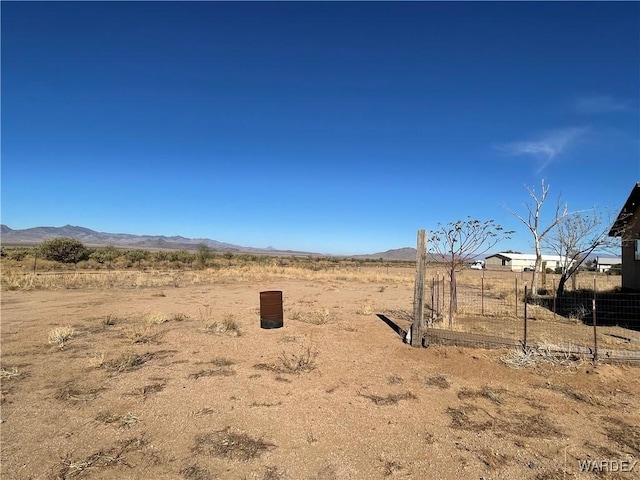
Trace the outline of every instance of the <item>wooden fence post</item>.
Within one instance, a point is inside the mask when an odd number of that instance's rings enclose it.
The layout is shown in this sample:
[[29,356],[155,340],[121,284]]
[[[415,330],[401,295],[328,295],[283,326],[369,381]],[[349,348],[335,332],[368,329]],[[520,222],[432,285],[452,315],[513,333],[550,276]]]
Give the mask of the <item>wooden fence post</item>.
[[413,323],[411,327],[411,347],[421,347],[423,340],[425,328],[424,323],[424,293],[426,266],[426,231],[419,229],[417,239],[416,275],[414,294]]

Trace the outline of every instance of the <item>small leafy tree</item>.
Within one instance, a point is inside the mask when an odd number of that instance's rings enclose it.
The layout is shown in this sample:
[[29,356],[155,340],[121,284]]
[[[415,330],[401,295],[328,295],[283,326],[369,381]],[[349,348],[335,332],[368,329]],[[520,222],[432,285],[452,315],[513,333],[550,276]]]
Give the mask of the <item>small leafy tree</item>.
[[212,255],[212,251],[210,247],[203,243],[202,243],[197,246],[196,261],[197,266],[201,268],[205,268],[209,259]]
[[438,228],[433,230],[430,243],[435,251],[445,259],[447,271],[449,276],[450,282],[449,327],[453,326],[454,315],[457,311],[457,295],[456,272],[466,263],[485,253],[502,240],[511,238],[513,231],[506,231],[492,220],[482,221],[468,218],[467,220],[460,220],[444,224],[438,223]]
[[38,249],[43,258],[63,263],[71,263],[76,264],[80,261],[88,259],[89,255],[88,249],[77,239],[65,237],[60,237],[44,241],[39,245]]
[[148,252],[144,250],[138,249],[133,250],[128,250],[125,255],[128,260],[133,263],[137,262],[139,271],[141,269],[141,264],[142,260],[145,260],[148,256]]
[[97,249],[91,253],[90,257],[96,261],[100,264],[106,264],[108,269],[111,270],[111,263],[120,255],[117,249],[114,246],[110,245],[103,248]]

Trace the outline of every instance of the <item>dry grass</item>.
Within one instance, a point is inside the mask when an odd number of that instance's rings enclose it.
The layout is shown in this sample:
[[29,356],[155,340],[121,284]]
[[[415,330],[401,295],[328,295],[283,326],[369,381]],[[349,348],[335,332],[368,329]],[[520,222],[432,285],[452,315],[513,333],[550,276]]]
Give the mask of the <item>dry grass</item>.
[[102,390],[101,388],[81,388],[77,386],[72,382],[67,382],[56,391],[54,398],[64,401],[83,402],[94,400]]
[[89,363],[90,367],[95,368],[102,368],[105,362],[105,353],[103,352],[95,352],[91,357],[89,361]]
[[449,381],[445,375],[439,373],[431,376],[425,381],[425,385],[430,386],[436,387],[442,389],[448,389],[451,385]]
[[180,471],[180,473],[185,479],[190,480],[208,480],[212,478],[207,470],[197,465],[192,465],[185,468]]
[[69,326],[64,326],[62,327],[57,327],[49,331],[48,339],[48,343],[62,350],[65,346],[67,341],[72,338],[75,332],[73,327]]
[[202,455],[208,455],[233,460],[248,461],[259,457],[265,452],[274,448],[276,446],[261,439],[255,439],[243,433],[233,432],[228,426],[224,429],[206,434],[198,435],[195,440],[194,453]]
[[484,385],[481,389],[473,390],[475,389],[464,388],[459,391],[457,396],[461,400],[466,400],[470,399],[474,400],[479,398],[483,398],[497,405],[501,405],[503,402],[501,395],[505,394],[506,390],[499,388],[495,388]]
[[316,359],[318,355],[318,351],[308,346],[300,354],[282,352],[279,358],[280,362],[281,362],[283,371],[289,373],[295,373],[310,372],[316,368]]
[[119,373],[139,368],[141,366],[153,358],[154,354],[150,353],[138,354],[132,351],[128,351],[123,353],[118,357],[103,364],[108,369]]
[[102,320],[102,324],[104,327],[113,326],[119,321],[118,317],[112,314],[107,314]]
[[417,398],[413,393],[409,392],[404,393],[400,394],[390,394],[385,397],[380,396],[373,394],[364,394],[359,392],[358,395],[368,399],[377,405],[382,406],[394,405],[403,400],[416,400]]
[[[574,368],[582,364],[582,359],[568,351],[562,352],[552,351],[550,345],[545,343],[540,343],[534,348],[523,349],[521,348],[512,349],[500,358],[501,362],[513,368],[520,368],[535,367],[542,364],[560,365]],[[570,345],[566,350],[571,350]]]
[[363,303],[358,306],[358,307],[355,314],[368,316],[373,314],[373,307],[368,303]]
[[[316,350],[308,346],[299,353],[288,353],[283,351],[280,355],[278,364],[274,363],[262,363],[254,365],[254,368],[261,370],[265,370],[283,374],[302,373],[307,373],[313,371],[316,367],[316,358],[319,352]],[[287,381],[289,380],[280,377],[282,381]]]
[[107,450],[100,450],[92,454],[81,460],[73,460],[71,456],[67,455],[60,463],[54,475],[55,479],[67,479],[82,475],[86,470],[91,469],[92,473],[102,468],[114,467],[120,465],[128,465],[127,460],[128,455],[135,451],[143,449],[147,444],[147,440],[142,437],[136,437],[119,441],[116,446]]
[[288,316],[289,319],[292,320],[310,324],[315,325],[325,325],[329,323],[333,320],[333,316],[328,308],[316,308],[314,309],[305,311],[293,310]]
[[134,325],[123,329],[124,336],[134,344],[139,344],[158,343],[159,338],[167,332],[161,331],[153,331],[153,324],[144,324],[142,325]]
[[239,324],[236,320],[234,314],[225,314],[222,319],[223,320],[213,322],[213,323],[207,325],[203,330],[208,333],[221,334],[225,334],[233,336],[241,336],[241,330]]
[[195,373],[188,375],[187,379],[198,379],[202,377],[227,376],[232,376],[236,374],[235,370],[227,368],[219,368],[215,369],[201,370]]
[[405,272],[388,274],[377,268],[361,269],[350,267],[327,269],[313,269],[290,265],[286,266],[250,264],[213,269],[173,271],[150,270],[142,271],[114,271],[44,272],[36,275],[13,268],[3,260],[3,265],[7,264],[9,268],[5,269],[1,278],[2,286],[8,290],[29,290],[98,289],[156,287],[180,287],[190,285],[220,284],[269,281],[280,279],[293,279],[317,281],[340,281],[383,284],[387,285],[410,284],[414,282],[414,271],[408,267]]
[[9,379],[18,377],[21,373],[19,372],[17,367],[7,368],[3,367],[0,371],[0,379]]
[[145,320],[147,324],[152,325],[159,325],[169,321],[169,317],[166,315],[162,313],[158,312],[150,312],[145,315]]

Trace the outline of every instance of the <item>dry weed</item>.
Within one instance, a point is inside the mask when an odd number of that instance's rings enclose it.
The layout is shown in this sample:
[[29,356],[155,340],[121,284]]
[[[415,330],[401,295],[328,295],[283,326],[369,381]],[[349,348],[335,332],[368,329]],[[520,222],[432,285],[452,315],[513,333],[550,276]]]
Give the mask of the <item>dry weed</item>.
[[538,343],[537,347],[525,349],[519,348],[509,350],[508,353],[500,358],[501,362],[513,368],[519,368],[534,367],[543,364],[548,364],[566,366],[574,368],[582,364],[581,358],[570,352],[572,346],[568,346],[566,351],[557,351],[546,343]]
[[159,325],[164,323],[168,321],[169,319],[166,315],[158,312],[150,312],[145,315],[145,320],[147,324],[152,325]]
[[358,306],[358,307],[355,314],[368,316],[373,314],[373,307],[368,303],[363,303]]
[[[316,367],[316,358],[318,354],[318,351],[307,346],[301,353],[287,353],[283,351],[279,357],[279,364],[262,363],[253,365],[255,369],[261,370],[265,370],[283,374],[300,373],[312,372]],[[290,380],[280,377],[276,377],[276,380],[289,382]]]
[[89,360],[89,365],[93,368],[100,368],[104,365],[105,359],[105,353],[103,352],[95,352],[91,357]]
[[463,388],[459,391],[457,396],[461,400],[471,399],[484,398],[488,400],[496,405],[500,405],[504,402],[500,396],[506,393],[505,389],[498,388],[494,388],[485,385],[480,389],[476,390],[467,388]]
[[316,368],[316,359],[318,355],[318,351],[308,346],[299,354],[282,352],[279,358],[283,371],[287,373],[293,373],[310,372]]
[[431,376],[425,381],[425,385],[429,386],[433,386],[442,389],[448,389],[451,385],[449,381],[444,374],[439,373]]
[[20,373],[17,368],[18,367],[12,367],[11,369],[5,368],[3,367],[0,371],[0,378],[3,379],[9,379],[14,378],[20,375]]
[[153,358],[154,354],[150,353],[138,354],[132,351],[126,351],[117,358],[104,363],[107,368],[111,370],[119,373],[139,368],[141,366]]
[[190,319],[190,318],[187,314],[181,313],[174,313],[169,316],[168,320],[178,322],[186,321]]
[[190,480],[208,480],[212,478],[207,470],[197,465],[192,465],[185,468],[180,471],[180,473],[185,479]]
[[58,470],[53,477],[57,479],[68,479],[80,475],[86,470],[90,468],[94,471],[99,468],[113,467],[119,465],[127,465],[127,455],[135,451],[143,449],[147,445],[148,441],[142,437],[120,440],[116,446],[105,451],[100,450],[79,461],[72,460],[70,456],[66,456],[60,463]]
[[48,340],[49,344],[53,345],[61,349],[63,349],[67,341],[72,338],[75,332],[72,326],[64,326],[62,327],[57,327],[53,329],[49,332]]
[[188,375],[187,379],[197,379],[202,377],[223,376],[232,376],[236,374],[235,370],[227,368],[218,368],[216,369],[202,370],[198,372]]
[[235,433],[227,426],[225,429],[202,435],[198,435],[195,440],[194,453],[214,456],[234,460],[247,461],[252,460],[260,456],[265,452],[276,446],[261,439],[255,439],[243,433]]
[[103,389],[99,388],[92,388],[80,389],[72,382],[68,382],[60,388],[58,390],[54,396],[56,399],[64,401],[73,401],[84,402],[94,400]]
[[273,466],[270,466],[266,467],[265,472],[261,480],[281,480],[283,479],[285,474],[278,469],[277,467]]
[[153,325],[148,323],[141,325],[134,325],[124,329],[123,332],[126,338],[127,338],[134,344],[141,344],[158,343],[159,338],[163,336],[166,332],[164,331],[153,331]]
[[221,321],[217,321],[205,327],[204,331],[209,333],[220,334],[227,334],[233,336],[241,336],[241,332],[240,327],[233,314],[226,314]]
[[130,412],[129,412],[122,418],[122,422],[123,426],[127,427],[131,427],[135,425],[140,422],[140,418],[136,415]]
[[418,398],[412,393],[408,392],[401,394],[389,394],[388,396],[384,397],[372,394],[364,394],[358,391],[358,395],[368,399],[380,406],[395,405],[401,400],[406,400],[410,399],[414,400]]
[[387,477],[392,475],[396,472],[401,471],[402,467],[398,462],[394,461],[385,461],[383,471],[384,477]]

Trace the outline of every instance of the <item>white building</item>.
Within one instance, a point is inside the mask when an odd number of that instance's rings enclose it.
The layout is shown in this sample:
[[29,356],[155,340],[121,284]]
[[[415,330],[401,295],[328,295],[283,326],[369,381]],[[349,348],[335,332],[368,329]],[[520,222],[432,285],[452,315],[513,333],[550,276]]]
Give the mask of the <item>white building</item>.
[[610,270],[612,266],[617,265],[621,265],[622,261],[621,257],[596,257],[595,262],[595,268],[597,272],[602,272],[602,273],[606,272]]
[[[505,269],[510,269],[511,271],[518,272],[528,269],[534,270],[536,255],[534,254],[506,253],[497,253],[489,256],[485,259],[485,268],[490,269],[494,268]],[[554,270],[562,265],[562,257],[559,255],[542,255],[542,263],[546,262],[546,267]]]

